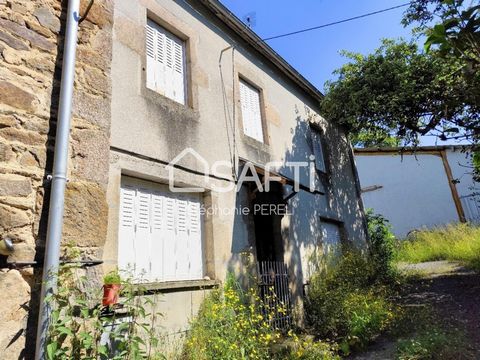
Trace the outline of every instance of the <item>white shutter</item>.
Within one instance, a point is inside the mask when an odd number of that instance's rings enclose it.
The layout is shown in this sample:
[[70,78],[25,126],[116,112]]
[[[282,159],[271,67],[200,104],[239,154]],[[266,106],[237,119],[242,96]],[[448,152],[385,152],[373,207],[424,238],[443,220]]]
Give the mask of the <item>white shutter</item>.
[[199,195],[181,194],[170,193],[165,186],[128,178],[122,179],[119,239],[119,268],[124,269],[133,269],[135,278],[142,278],[148,281],[166,281],[200,279],[203,277],[202,225],[200,210],[201,203]]
[[242,118],[244,133],[248,136],[253,138],[263,143],[264,140],[261,111],[260,98],[260,91],[252,86],[241,80],[240,81],[240,95],[242,114]]
[[135,204],[136,192],[135,188],[129,185],[122,185],[120,195],[119,231],[118,242],[118,264],[119,268],[124,270],[133,269],[135,262],[135,248],[134,244],[135,238]]
[[157,58],[157,32],[153,26],[153,24],[149,19],[146,28],[146,81],[146,85],[148,89],[156,90],[156,73],[158,72],[156,68],[157,66],[156,60]]
[[154,190],[152,193],[151,236],[150,253],[151,280],[162,281],[164,277],[164,261],[161,260],[164,258],[164,242],[168,236],[165,231],[166,230],[165,205],[165,196],[160,191]]
[[164,236],[164,254],[162,259],[159,259],[164,263],[163,267],[164,273],[164,280],[168,281],[176,279],[176,270],[177,266],[176,253],[176,241],[175,220],[175,216],[176,202],[174,198],[170,196],[166,196],[164,200],[164,212],[165,216],[164,219],[165,223]]
[[[185,104],[185,42],[149,19],[147,22],[147,86],[164,95],[180,103]],[[149,79],[155,78],[153,87],[149,87]],[[155,75],[148,75],[151,67]],[[149,66],[152,61],[151,54],[154,54],[154,62]],[[149,45],[153,38],[154,46]],[[149,35],[152,31],[155,35]],[[149,53],[150,47],[152,49]]]
[[189,270],[190,266],[189,261],[190,256],[188,226],[188,200],[184,196],[180,195],[176,202],[177,205],[176,210],[176,235],[175,239],[176,247],[176,262],[177,260],[176,277],[177,280],[185,280],[189,278]]
[[190,265],[189,274],[190,279],[201,279],[203,276],[203,257],[197,255],[202,253],[202,222],[200,210],[200,200],[198,196],[192,196],[188,204],[188,214],[189,236],[189,256],[190,254],[189,263]]
[[155,90],[161,94],[166,96],[165,89],[166,88],[165,81],[166,81],[165,76],[166,70],[167,72],[166,65],[165,49],[166,45],[166,37],[164,33],[160,31],[158,25],[156,27],[156,60],[155,69],[156,77]]
[[136,218],[135,249],[135,259],[134,274],[136,279],[150,279],[151,273],[150,265],[151,221],[150,217],[151,215],[151,196],[148,188],[141,187],[137,189],[136,204]]
[[313,151],[315,158],[315,166],[318,171],[322,172],[326,172],[325,160],[324,159],[323,148],[321,136],[320,132],[316,130],[312,129],[311,132],[311,137],[313,149]]
[[185,76],[184,71],[185,67],[184,62],[185,58],[184,51],[184,42],[179,39],[173,39],[173,68],[172,85],[173,99],[180,103],[185,104]]

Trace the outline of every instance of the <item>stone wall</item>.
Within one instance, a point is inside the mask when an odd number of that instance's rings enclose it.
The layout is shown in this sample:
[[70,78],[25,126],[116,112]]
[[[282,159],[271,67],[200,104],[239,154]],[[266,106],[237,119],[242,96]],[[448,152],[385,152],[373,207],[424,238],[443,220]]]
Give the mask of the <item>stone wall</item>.
[[[31,358],[34,352],[38,302],[38,291],[41,278],[41,267],[18,267],[14,270],[7,262],[43,261],[43,257],[48,210],[49,186],[46,176],[51,173],[62,59],[63,39],[67,1],[53,0],[0,0],[0,237],[11,237],[15,245],[15,253],[8,258],[0,255],[0,347],[1,359]],[[87,19],[80,26],[77,53],[74,102],[70,147],[69,178],[66,195],[64,242],[70,242],[83,249],[85,257],[101,258],[100,252],[106,237],[107,217],[106,193],[108,170],[111,84],[110,77],[113,7],[113,0],[96,0]],[[80,14],[84,13],[89,1],[82,0]]]

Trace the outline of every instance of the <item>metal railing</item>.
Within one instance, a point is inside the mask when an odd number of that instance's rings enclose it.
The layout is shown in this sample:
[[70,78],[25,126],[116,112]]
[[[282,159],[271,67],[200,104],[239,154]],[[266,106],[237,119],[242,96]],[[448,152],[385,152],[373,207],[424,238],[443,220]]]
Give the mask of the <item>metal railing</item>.
[[289,278],[287,268],[283,262],[273,261],[262,261],[257,263],[257,267],[259,282],[259,288],[260,296],[263,302],[263,307],[264,315],[269,319],[271,327],[286,332],[292,325],[292,313],[291,294],[289,284]]

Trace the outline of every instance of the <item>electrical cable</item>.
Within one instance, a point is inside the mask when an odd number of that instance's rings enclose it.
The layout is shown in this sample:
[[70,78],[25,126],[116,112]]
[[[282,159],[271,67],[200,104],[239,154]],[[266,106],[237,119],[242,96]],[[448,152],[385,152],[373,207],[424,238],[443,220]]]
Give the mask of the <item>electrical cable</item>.
[[306,32],[323,28],[355,20],[382,13],[407,6],[411,3],[405,3],[403,4],[388,8],[372,12],[341,20],[308,28],[295,31],[278,35],[265,38],[261,39],[264,41],[272,40],[297,34]]

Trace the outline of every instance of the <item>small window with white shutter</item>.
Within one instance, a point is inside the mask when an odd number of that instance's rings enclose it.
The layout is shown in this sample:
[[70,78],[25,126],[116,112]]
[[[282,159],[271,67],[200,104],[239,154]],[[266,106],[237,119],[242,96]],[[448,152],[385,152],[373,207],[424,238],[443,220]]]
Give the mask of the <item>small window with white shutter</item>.
[[185,42],[153,21],[148,18],[146,28],[146,87],[182,104],[186,104],[186,75],[185,67],[186,62],[185,55]]
[[261,106],[261,94],[260,90],[240,78],[240,95],[242,119],[244,134],[260,142],[264,142],[264,137],[262,117]]
[[315,159],[315,167],[318,172],[325,174],[327,173],[327,168],[325,160],[324,147],[321,130],[311,126],[311,137],[313,152]]

